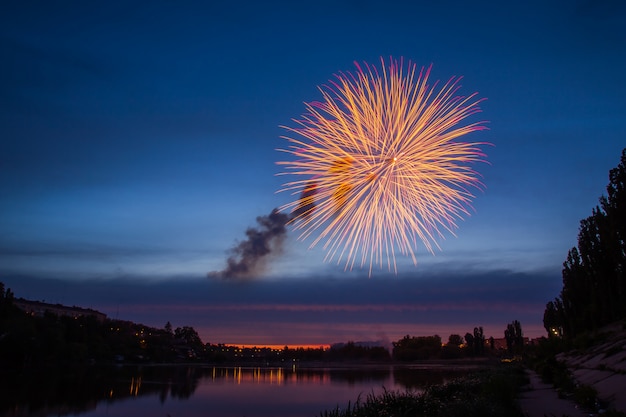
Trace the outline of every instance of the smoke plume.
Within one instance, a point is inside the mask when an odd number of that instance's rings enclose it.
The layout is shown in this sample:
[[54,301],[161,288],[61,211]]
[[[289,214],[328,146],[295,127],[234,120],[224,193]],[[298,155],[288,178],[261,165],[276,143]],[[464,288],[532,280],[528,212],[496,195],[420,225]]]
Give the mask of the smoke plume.
[[268,215],[256,217],[258,228],[251,227],[247,229],[245,233],[247,238],[230,250],[231,255],[227,258],[227,265],[224,270],[210,272],[208,276],[226,279],[241,279],[252,278],[263,272],[265,268],[267,259],[271,254],[280,253],[287,230],[286,225],[290,219],[289,215],[279,212],[276,208]]

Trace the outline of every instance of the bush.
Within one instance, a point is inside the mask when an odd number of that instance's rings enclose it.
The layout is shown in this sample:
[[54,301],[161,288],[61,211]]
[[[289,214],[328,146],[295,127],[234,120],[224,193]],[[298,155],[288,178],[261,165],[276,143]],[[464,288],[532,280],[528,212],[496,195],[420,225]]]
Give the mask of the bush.
[[385,391],[380,395],[369,394],[363,402],[360,398],[353,404],[349,403],[346,409],[342,409],[338,407],[334,410],[321,413],[321,417],[403,417],[407,416],[418,417],[483,417],[518,416],[522,415],[517,403],[517,394],[522,386],[527,382],[523,369],[519,366],[513,365],[478,372],[465,377],[452,380],[444,384],[431,386],[422,393]]
[[587,409],[592,409],[596,407],[597,403],[597,391],[593,387],[586,385],[580,385],[574,389],[574,399],[576,403]]

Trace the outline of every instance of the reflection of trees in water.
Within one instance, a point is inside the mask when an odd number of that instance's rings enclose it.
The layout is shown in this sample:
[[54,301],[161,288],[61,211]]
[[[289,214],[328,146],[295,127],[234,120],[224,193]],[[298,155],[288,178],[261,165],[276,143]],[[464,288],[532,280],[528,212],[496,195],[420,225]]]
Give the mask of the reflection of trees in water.
[[194,392],[202,375],[201,368],[173,366],[169,367],[93,367],[70,369],[36,369],[11,375],[3,374],[0,378],[0,416],[65,415],[82,413],[95,409],[98,403],[103,402],[111,403],[122,399],[158,393],[163,402],[168,397],[185,399],[190,397]]
[[336,369],[330,371],[330,377],[332,381],[345,382],[352,386],[358,383],[369,382],[378,382],[382,383],[390,377],[390,369],[381,369],[355,368],[353,369]]
[[172,378],[169,386],[170,390],[170,397],[175,398],[186,399],[192,396],[198,386],[198,382],[203,375],[202,368],[194,367],[183,368],[175,367],[173,368],[179,372],[175,372]]
[[45,369],[36,369],[14,374],[3,373],[0,379],[0,415],[8,416],[48,415],[54,413],[61,415],[87,411],[96,408],[97,398],[104,395],[104,381],[110,379],[109,375],[102,373],[94,373],[92,368],[87,369],[58,369],[53,372]]
[[287,368],[186,366],[163,366],[90,367],[77,369],[34,370],[13,375],[0,375],[0,415],[9,417],[43,415],[60,415],[79,414],[95,409],[98,403],[112,403],[126,398],[157,394],[161,403],[166,402],[168,398],[187,399],[193,395],[202,380],[208,383],[228,383],[234,386],[249,384],[275,384],[279,385],[307,383],[320,385],[345,383],[352,385],[363,383],[375,383],[383,385],[393,377],[395,384],[410,389],[417,389],[439,383],[464,373],[460,371],[402,368],[316,368],[306,369],[291,367]]

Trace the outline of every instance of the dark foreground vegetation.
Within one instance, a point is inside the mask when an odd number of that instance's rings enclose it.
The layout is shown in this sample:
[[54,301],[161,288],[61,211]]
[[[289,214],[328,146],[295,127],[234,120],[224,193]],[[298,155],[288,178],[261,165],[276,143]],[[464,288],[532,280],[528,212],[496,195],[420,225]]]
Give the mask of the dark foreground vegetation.
[[513,417],[522,415],[517,401],[518,393],[527,382],[523,366],[511,363],[479,371],[468,376],[456,379],[441,385],[433,385],[421,393],[408,391],[403,392],[387,391],[379,395],[368,395],[363,399],[359,398],[353,404],[349,404],[344,408],[337,407],[335,410],[322,412],[320,417],[402,417],[406,416],[421,417],[492,417],[509,416]]

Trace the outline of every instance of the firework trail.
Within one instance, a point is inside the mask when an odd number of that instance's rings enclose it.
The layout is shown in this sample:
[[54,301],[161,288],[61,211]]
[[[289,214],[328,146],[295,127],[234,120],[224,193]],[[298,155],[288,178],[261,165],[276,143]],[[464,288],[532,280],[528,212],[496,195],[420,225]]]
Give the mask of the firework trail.
[[460,137],[472,132],[486,129],[484,122],[462,123],[465,119],[481,111],[476,92],[466,97],[457,95],[460,78],[452,78],[445,84],[428,84],[431,67],[418,69],[411,61],[405,69],[402,61],[391,59],[387,67],[382,58],[380,67],[356,64],[356,72],[336,74],[336,79],[321,87],[322,102],[305,103],[307,113],[295,121],[296,127],[281,126],[291,135],[282,137],[289,142],[288,148],[278,150],[292,156],[294,160],[277,162],[285,169],[280,175],[296,175],[298,179],[285,183],[280,191],[286,191],[300,197],[280,208],[284,212],[291,212],[293,228],[300,231],[300,239],[312,239],[311,247],[322,243],[326,252],[326,261],[337,259],[337,264],[345,260],[345,269],[352,269],[355,264],[369,265],[370,275],[374,264],[396,271],[396,252],[409,257],[417,264],[415,253],[420,241],[431,254],[446,230],[453,235],[459,220],[468,213],[473,196],[469,188],[480,188],[481,184],[471,164],[486,159],[479,147],[485,143],[456,141]]

